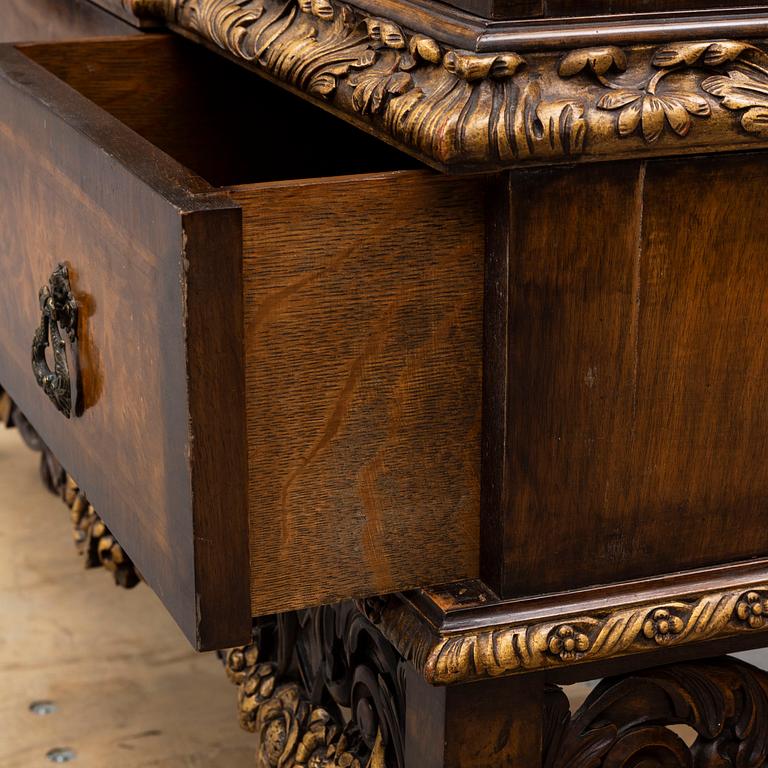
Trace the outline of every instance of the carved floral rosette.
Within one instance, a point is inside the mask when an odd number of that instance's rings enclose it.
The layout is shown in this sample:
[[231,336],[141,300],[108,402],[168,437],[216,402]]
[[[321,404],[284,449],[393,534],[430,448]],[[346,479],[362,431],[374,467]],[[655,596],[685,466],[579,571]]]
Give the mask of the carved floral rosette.
[[479,52],[456,49],[428,35],[418,33],[333,0],[164,0],[154,3],[133,1],[139,13],[163,14],[169,23],[207,40],[264,73],[326,103],[350,120],[366,123],[439,167],[457,169],[492,169],[531,163],[722,150],[768,144],[768,52],[764,43],[728,40],[691,41],[664,45],[605,46],[567,51],[520,52],[510,51]]

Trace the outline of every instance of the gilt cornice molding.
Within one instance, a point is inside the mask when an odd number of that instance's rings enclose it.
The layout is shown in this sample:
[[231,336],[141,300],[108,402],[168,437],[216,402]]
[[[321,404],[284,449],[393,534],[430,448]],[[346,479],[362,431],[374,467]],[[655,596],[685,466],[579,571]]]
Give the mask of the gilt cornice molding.
[[404,658],[411,662],[431,685],[449,685],[488,678],[551,670],[561,670],[574,665],[612,660],[635,654],[647,654],[671,648],[751,634],[763,644],[768,638],[768,580],[751,584],[676,596],[660,597],[646,601],[632,601],[629,593],[615,598],[612,606],[575,613],[564,604],[559,610],[556,601],[547,609],[534,611],[535,619],[505,619],[503,611],[493,610],[504,604],[474,605],[462,626],[437,626],[425,613],[423,599],[415,605],[405,596],[361,603],[361,608]]
[[475,171],[557,163],[725,151],[768,146],[768,42],[735,40],[705,40],[653,45],[603,46],[562,51],[530,51],[500,50],[482,53],[456,48],[435,37],[415,32],[389,20],[331,0],[136,0],[135,8],[163,14],[172,28],[206,42],[366,129],[398,145],[443,170]]

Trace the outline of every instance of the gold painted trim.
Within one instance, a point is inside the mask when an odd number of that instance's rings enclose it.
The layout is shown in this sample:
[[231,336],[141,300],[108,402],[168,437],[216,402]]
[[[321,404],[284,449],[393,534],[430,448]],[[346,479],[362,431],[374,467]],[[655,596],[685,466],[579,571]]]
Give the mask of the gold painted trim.
[[768,48],[762,43],[728,40],[683,42],[665,45],[606,46],[568,51],[478,53],[447,46],[439,40],[330,0],[135,0],[132,5],[145,12],[162,13],[172,26],[207,41],[249,65],[443,169],[460,171],[501,169],[523,165],[720,151],[768,145]]
[[768,630],[768,583],[750,587],[708,592],[700,595],[611,609],[586,615],[565,615],[540,622],[518,623],[443,634],[431,626],[405,602],[391,600],[384,606],[363,606],[370,618],[398,651],[418,669],[429,683],[443,685],[564,667],[653,651],[663,647],[673,647]]

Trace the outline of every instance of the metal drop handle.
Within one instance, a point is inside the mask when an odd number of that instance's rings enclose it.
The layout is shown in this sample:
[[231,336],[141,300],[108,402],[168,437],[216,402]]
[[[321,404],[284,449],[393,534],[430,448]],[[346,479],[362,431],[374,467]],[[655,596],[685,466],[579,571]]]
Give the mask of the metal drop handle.
[[[32,341],[32,369],[38,384],[60,412],[68,418],[81,413],[81,403],[79,365],[77,344],[78,322],[78,309],[76,300],[71,290],[67,265],[59,264],[50,277],[48,283],[39,290],[41,320]],[[45,352],[50,345],[53,356],[53,370],[49,365]],[[68,360],[67,346],[72,360]]]

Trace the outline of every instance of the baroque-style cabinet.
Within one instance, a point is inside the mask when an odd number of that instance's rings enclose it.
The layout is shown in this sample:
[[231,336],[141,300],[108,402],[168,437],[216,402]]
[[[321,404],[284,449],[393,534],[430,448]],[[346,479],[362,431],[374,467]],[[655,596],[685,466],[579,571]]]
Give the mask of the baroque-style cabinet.
[[[768,44],[768,6],[725,0],[353,0],[111,0],[58,2],[8,0],[0,12],[0,326],[0,415],[40,451],[44,481],[67,502],[86,564],[106,566],[121,585],[154,588],[195,648],[220,651],[238,689],[242,723],[257,734],[258,765],[393,768],[611,768],[763,766],[768,764],[768,676],[720,654],[768,644]],[[580,711],[571,713],[561,684],[604,677]],[[691,725],[698,740],[685,741],[667,726]]]

